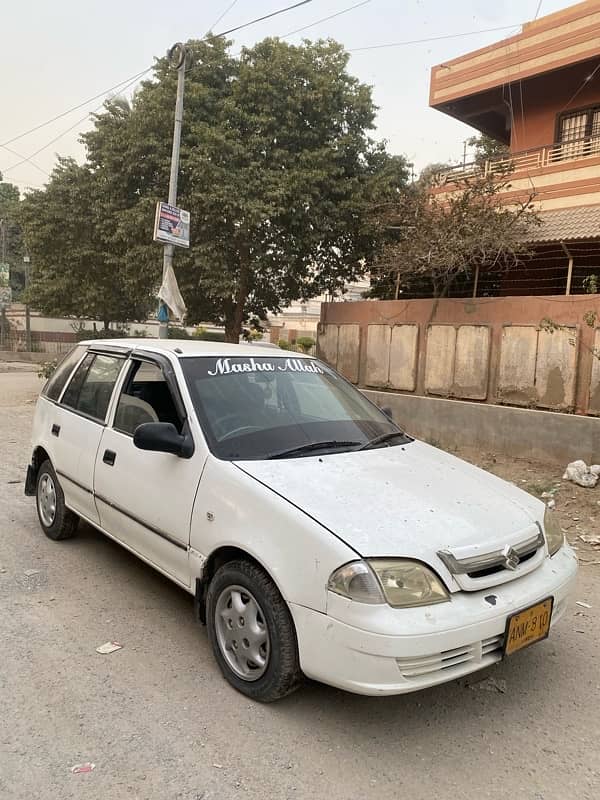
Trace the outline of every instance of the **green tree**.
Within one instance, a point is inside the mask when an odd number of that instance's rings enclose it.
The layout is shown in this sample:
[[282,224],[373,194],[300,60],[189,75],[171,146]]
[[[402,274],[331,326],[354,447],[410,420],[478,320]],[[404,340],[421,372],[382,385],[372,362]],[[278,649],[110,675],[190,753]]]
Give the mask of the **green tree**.
[[13,297],[17,298],[23,289],[25,281],[24,275],[22,234],[19,219],[20,194],[17,186],[4,181],[0,172],[0,262],[5,258],[10,268],[10,284],[13,291]]
[[449,164],[441,162],[432,162],[424,167],[420,172],[418,180],[419,185],[425,188],[428,187],[432,187],[441,183],[445,174],[451,167]]
[[[178,204],[192,212],[192,242],[189,251],[177,250],[174,267],[188,308],[188,322],[209,321],[225,325],[227,340],[236,342],[248,318],[261,319],[295,299],[306,300],[325,291],[334,291],[366,270],[378,242],[370,211],[385,198],[393,199],[408,178],[405,160],[391,157],[367,135],[374,126],[375,109],[370,90],[347,72],[348,54],[333,40],[293,46],[271,38],[233,57],[225,40],[189,43],[194,59],[186,75],[185,106],[181,150]],[[149,287],[156,288],[161,268],[161,249],[151,242],[154,204],[167,194],[176,76],[164,59],[156,62],[155,79],[144,83],[129,106],[113,100],[95,120],[94,129],[82,137],[87,147],[89,168],[118,211],[119,224],[113,229],[113,243],[120,258],[134,263]]]
[[136,265],[118,245],[119,238],[112,235],[121,222],[100,179],[87,165],[80,166],[72,159],[60,158],[45,190],[38,190],[28,194],[22,204],[21,215],[33,266],[27,298],[34,306],[48,314],[101,319],[106,330],[112,321],[122,322],[145,319],[153,301],[151,289],[140,275]]
[[493,138],[485,134],[471,137],[467,140],[467,144],[474,149],[474,162],[483,166],[486,161],[505,158],[510,154],[510,149],[508,145]]
[[398,299],[399,295],[445,297],[456,286],[472,280],[476,269],[500,272],[516,266],[527,252],[528,233],[538,224],[538,217],[532,206],[533,195],[529,195],[517,203],[503,204],[501,195],[511,187],[504,176],[475,176],[462,181],[447,192],[432,191],[426,186],[415,185],[390,206],[381,224],[387,227],[387,236],[372,272],[370,296],[385,299]]

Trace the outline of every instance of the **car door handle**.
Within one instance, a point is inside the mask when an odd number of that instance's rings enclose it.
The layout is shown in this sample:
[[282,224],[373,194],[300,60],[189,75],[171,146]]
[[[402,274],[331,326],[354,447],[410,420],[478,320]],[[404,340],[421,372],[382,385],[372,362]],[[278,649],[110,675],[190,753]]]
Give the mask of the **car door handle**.
[[51,432],[54,436],[58,437],[60,433],[60,425],[54,424],[53,424],[51,428]]
[[106,449],[103,455],[103,462],[106,464],[111,466],[115,464],[116,454],[114,451]]

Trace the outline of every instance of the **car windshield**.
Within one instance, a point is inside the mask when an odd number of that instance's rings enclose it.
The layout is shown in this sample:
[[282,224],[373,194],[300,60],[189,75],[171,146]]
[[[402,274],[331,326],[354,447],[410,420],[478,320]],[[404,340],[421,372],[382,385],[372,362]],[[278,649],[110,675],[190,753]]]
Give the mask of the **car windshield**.
[[270,355],[266,357],[185,357],[180,361],[194,405],[212,451],[217,457],[227,460],[249,460],[296,457],[354,450],[367,446],[390,446],[411,441],[390,419],[351,385],[323,363],[315,359]]

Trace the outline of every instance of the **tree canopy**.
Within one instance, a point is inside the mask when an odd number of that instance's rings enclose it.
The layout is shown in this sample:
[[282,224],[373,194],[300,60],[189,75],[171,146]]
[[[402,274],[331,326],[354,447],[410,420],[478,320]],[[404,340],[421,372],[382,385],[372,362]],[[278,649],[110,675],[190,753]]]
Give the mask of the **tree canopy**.
[[19,217],[20,194],[17,186],[8,182],[3,181],[3,177],[0,172],[0,261],[3,261],[3,250],[10,269],[10,283],[14,296],[18,295],[24,286],[23,246]]
[[88,165],[78,165],[73,159],[59,158],[46,189],[31,192],[22,204],[21,216],[32,256],[32,268],[27,297],[38,308],[48,314],[101,319],[106,330],[111,321],[127,321],[145,318],[152,302],[152,291],[134,261],[124,256],[121,240],[113,234],[111,227],[119,225],[120,221],[112,208],[110,195]]
[[[366,270],[377,247],[377,226],[372,224],[372,208],[386,198],[393,201],[407,181],[407,162],[389,156],[384,146],[370,137],[376,111],[369,88],[347,72],[348,55],[336,41],[322,41],[295,46],[269,38],[233,57],[225,39],[187,42],[192,58],[187,70],[179,179],[178,205],[191,211],[191,245],[189,250],[177,249],[174,266],[191,322],[207,321],[225,324],[227,339],[236,341],[246,320],[261,317],[293,301],[336,290]],[[143,83],[130,104],[118,97],[106,103],[90,132],[83,135],[88,157],[83,167],[62,159],[45,191],[32,193],[25,201],[25,226],[35,268],[31,300],[48,312],[98,316],[105,320],[140,320],[151,310],[161,274],[162,249],[152,241],[155,202],[167,196],[176,82],[176,74],[162,58],[156,62],[153,79]]]

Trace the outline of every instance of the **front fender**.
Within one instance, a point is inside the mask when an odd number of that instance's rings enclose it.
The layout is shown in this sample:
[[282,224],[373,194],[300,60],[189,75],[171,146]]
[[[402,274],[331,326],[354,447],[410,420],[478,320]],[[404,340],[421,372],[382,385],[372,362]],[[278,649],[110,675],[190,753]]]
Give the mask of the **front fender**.
[[[235,547],[247,553],[264,568],[274,581],[287,603],[296,603],[324,613],[326,609],[328,578],[334,569],[358,556],[356,552],[317,522],[285,499],[244,472],[234,464],[209,456],[201,479],[192,514],[190,546],[206,558],[221,547]],[[191,577],[202,579],[200,574]]]

